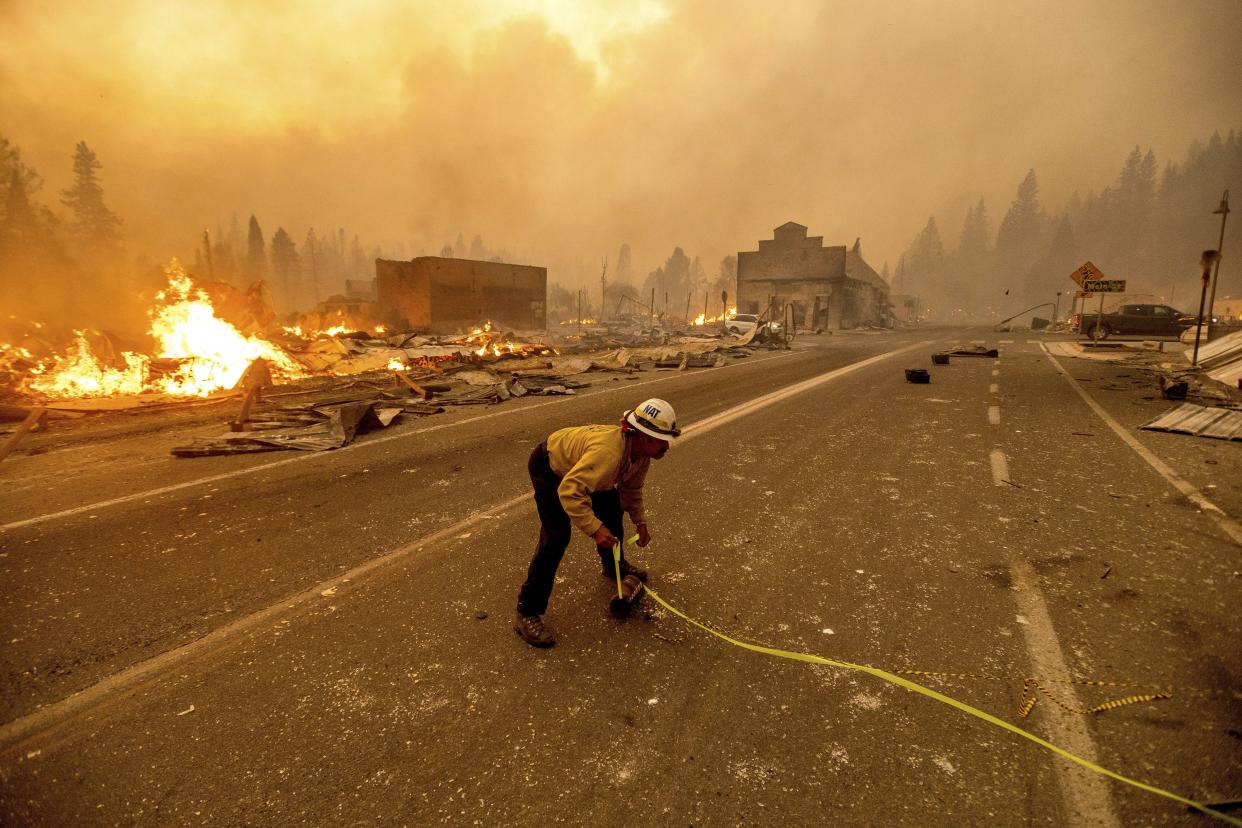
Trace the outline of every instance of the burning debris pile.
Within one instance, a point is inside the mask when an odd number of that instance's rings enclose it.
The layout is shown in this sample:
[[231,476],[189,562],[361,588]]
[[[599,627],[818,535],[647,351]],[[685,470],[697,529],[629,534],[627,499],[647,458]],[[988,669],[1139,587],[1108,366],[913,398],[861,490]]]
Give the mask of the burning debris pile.
[[147,338],[133,341],[95,331],[77,330],[58,339],[39,323],[8,324],[8,342],[0,341],[0,419],[23,420],[47,411],[64,418],[85,412],[187,405],[196,400],[209,404],[243,397],[240,415],[231,418],[229,434],[197,439],[172,451],[179,456],[202,456],[288,449],[319,451],[343,446],[366,430],[387,427],[401,416],[429,416],[459,405],[486,405],[530,395],[572,394],[590,384],[587,372],[633,373],[645,370],[681,370],[722,365],[732,356],[747,356],[750,336],[734,339],[709,332],[701,320],[669,330],[647,318],[600,324],[584,319],[576,331],[560,330],[549,345],[544,332],[505,332],[487,321],[468,332],[443,337],[391,331],[381,324],[352,325],[349,319],[306,316],[292,324],[279,324],[256,290],[246,293],[224,286],[199,286],[174,260],[166,268],[167,284],[149,309]]
[[8,326],[17,330],[12,342],[0,341],[0,400],[88,410],[125,407],[124,399],[136,406],[233,392],[245,371],[257,358],[265,361],[276,383],[286,383],[318,375],[338,376],[476,357],[482,361],[557,353],[547,345],[516,341],[513,335],[493,330],[490,322],[458,338],[433,338],[407,334],[389,335],[382,324],[361,332],[340,321],[320,331],[294,324],[246,333],[221,316],[207,292],[198,287],[175,260],[166,267],[167,287],[158,293],[149,313],[149,343],[120,343],[116,337],[94,331],[76,330],[59,346],[41,322]]
[[76,330],[68,347],[57,350],[47,338],[26,336],[30,344],[0,344],[0,370],[10,395],[47,402],[133,396],[168,398],[206,397],[222,389],[232,389],[252,362],[259,357],[267,361],[274,375],[287,381],[302,377],[307,372],[279,346],[258,336],[247,336],[218,316],[210,297],[195,284],[175,260],[165,269],[169,285],[156,295],[156,305],[149,310],[149,335],[154,343],[154,355],[127,350],[117,351],[114,338],[94,332]]

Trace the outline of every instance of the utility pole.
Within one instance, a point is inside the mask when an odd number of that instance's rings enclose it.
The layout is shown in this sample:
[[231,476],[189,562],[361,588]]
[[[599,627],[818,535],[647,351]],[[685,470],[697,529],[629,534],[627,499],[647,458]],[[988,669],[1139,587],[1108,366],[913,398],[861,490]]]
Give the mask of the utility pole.
[[1223,194],[1219,208],[1212,213],[1221,215],[1221,224],[1220,237],[1216,251],[1215,268],[1211,285],[1211,297],[1208,303],[1208,318],[1207,341],[1212,341],[1214,330],[1213,320],[1214,316],[1214,302],[1219,276],[1219,266],[1222,252],[1227,216],[1230,211],[1228,203],[1229,193],[1227,188]]
[[601,274],[601,305],[600,322],[603,322],[603,317],[606,312],[606,273],[608,261],[604,256]]

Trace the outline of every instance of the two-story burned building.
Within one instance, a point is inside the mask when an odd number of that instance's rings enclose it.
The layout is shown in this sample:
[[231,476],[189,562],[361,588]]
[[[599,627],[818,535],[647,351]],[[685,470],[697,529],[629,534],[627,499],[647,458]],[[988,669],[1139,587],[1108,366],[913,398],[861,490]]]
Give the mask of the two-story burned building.
[[888,298],[889,286],[863,259],[859,240],[850,248],[839,246],[823,246],[823,236],[807,237],[808,227],[790,221],[774,229],[774,239],[758,241],[758,251],[743,251],[738,253],[738,311],[745,313],[763,314],[770,306],[778,322],[783,308],[791,304],[795,324],[800,328],[833,330],[868,325],[890,325],[892,317]]

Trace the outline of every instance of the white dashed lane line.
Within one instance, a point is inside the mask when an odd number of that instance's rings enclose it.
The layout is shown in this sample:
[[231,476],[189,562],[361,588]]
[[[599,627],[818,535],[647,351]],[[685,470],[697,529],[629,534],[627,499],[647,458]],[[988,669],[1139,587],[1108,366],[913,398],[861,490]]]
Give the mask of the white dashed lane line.
[[[1037,576],[1029,561],[1020,558],[1010,563],[1020,624],[1035,675],[1068,679],[1071,675]],[[1120,824],[1114,810],[1108,785],[1103,778],[1067,763],[1057,763],[1056,772],[1068,818],[1066,823],[1111,828]],[[1079,716],[1054,705],[1048,705],[1043,715],[1051,741],[1091,761],[1096,761],[1098,752],[1085,721]],[[993,448],[989,456],[994,486],[1011,486],[1006,454],[999,448]],[[988,422],[996,427],[1000,424],[1000,405],[988,405]],[[1070,706],[1078,707],[1072,686],[1065,685]],[[994,394],[999,392],[995,382],[989,390]],[[993,368],[992,377],[998,376],[998,368]]]
[[1009,484],[1009,473],[1006,456],[1001,449],[997,448],[991,451],[989,457],[994,486],[1003,486]]

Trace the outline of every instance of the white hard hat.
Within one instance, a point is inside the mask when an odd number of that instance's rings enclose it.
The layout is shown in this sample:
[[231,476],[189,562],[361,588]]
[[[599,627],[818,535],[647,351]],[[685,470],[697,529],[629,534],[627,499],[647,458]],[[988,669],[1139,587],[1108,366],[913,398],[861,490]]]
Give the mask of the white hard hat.
[[630,426],[650,436],[661,440],[668,441],[680,436],[681,432],[676,425],[676,417],[673,407],[666,400],[651,398],[639,404],[636,408],[625,412],[624,419]]

